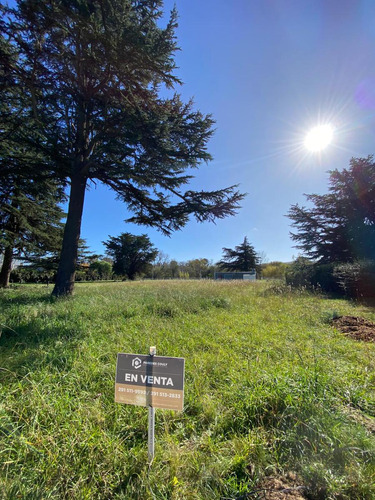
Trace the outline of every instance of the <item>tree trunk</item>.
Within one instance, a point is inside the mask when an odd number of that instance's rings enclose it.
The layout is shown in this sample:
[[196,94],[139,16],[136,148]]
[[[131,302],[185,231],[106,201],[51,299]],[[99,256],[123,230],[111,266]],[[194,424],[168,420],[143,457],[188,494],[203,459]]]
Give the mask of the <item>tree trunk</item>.
[[55,286],[51,295],[58,296],[72,295],[73,291],[78,252],[78,245],[80,236],[82,216],[87,178],[79,174],[72,177],[68,213],[67,220],[65,225],[62,248],[56,280]]
[[10,276],[12,268],[13,257],[13,253],[15,245],[16,239],[19,233],[19,226],[17,218],[15,214],[19,207],[18,202],[19,193],[19,189],[15,187],[11,200],[11,209],[9,219],[6,224],[5,230],[8,235],[8,245],[5,247],[2,267],[0,273],[0,288],[8,288],[9,286]]
[[9,283],[12,266],[13,254],[13,247],[8,245],[5,249],[4,254],[2,267],[0,273],[0,288],[7,288],[9,287]]

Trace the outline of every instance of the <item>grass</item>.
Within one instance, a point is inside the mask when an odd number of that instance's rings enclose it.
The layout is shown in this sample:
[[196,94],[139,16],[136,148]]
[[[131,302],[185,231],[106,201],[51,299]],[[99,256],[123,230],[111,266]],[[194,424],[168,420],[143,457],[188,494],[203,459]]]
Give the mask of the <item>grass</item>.
[[[340,314],[359,315],[375,321],[375,310],[349,301],[331,299],[261,282],[253,283],[172,281],[92,284],[77,284],[74,298],[57,300],[50,299],[50,290],[42,286],[22,286],[0,292],[0,499],[221,499],[256,498],[265,477],[296,473],[309,499],[375,499],[375,434],[366,423],[375,417],[375,345],[356,342],[344,336],[330,326],[330,319]],[[151,468],[147,463],[147,409],[114,403],[114,379],[117,352],[147,353],[150,345],[156,345],[159,355],[185,357],[185,412],[156,410],[156,456]]]

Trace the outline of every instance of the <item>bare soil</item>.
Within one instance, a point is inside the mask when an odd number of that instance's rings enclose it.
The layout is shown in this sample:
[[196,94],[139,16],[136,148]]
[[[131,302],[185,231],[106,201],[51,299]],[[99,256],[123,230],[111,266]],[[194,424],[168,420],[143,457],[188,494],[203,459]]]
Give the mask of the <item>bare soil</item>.
[[306,489],[301,483],[293,472],[289,472],[286,477],[270,477],[265,479],[261,484],[257,498],[264,500],[305,500],[306,496],[303,494]]
[[375,324],[365,319],[360,317],[350,316],[341,316],[332,320],[332,324],[335,328],[339,330],[347,336],[359,341],[370,342],[375,342]]
[[364,426],[367,431],[373,434],[375,434],[375,418],[365,414],[361,411],[357,409],[349,407],[345,407],[347,408],[344,408],[344,412],[348,415],[350,419]]

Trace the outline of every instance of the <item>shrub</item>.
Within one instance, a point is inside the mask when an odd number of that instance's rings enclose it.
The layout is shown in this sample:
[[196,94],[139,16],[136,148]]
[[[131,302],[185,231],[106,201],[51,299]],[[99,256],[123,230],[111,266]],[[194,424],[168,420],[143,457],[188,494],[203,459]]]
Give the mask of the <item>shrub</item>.
[[290,264],[286,272],[286,284],[294,288],[320,289],[321,290],[328,293],[343,293],[334,274],[334,264],[324,264],[314,263],[304,257],[299,257],[291,264]]
[[273,262],[262,265],[261,273],[263,278],[268,279],[284,279],[288,266],[286,263],[278,262]]
[[323,291],[329,293],[343,293],[338,283],[337,277],[334,274],[335,264],[331,263],[329,264],[313,264],[313,269],[311,279],[311,286],[315,288],[319,288]]
[[312,285],[312,277],[314,272],[313,263],[308,259],[304,257],[299,257],[291,264],[290,264],[286,272],[286,284],[294,288],[306,287],[310,288]]
[[335,266],[333,273],[341,290],[349,297],[371,297],[375,296],[375,261],[369,260],[364,260],[351,263],[343,263]]
[[326,264],[312,263],[309,259],[302,257],[298,257],[289,267],[286,274],[286,284],[294,288],[301,288],[314,289],[318,288],[327,293],[334,293],[345,294],[348,298],[375,297],[375,261],[370,260],[366,260],[349,263],[332,263]]

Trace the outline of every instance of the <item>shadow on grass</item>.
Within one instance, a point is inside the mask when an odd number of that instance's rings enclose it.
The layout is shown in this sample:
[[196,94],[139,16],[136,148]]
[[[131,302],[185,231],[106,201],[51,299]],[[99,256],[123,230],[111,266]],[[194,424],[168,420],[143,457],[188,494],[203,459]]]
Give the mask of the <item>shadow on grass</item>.
[[3,373],[8,372],[14,372],[22,376],[29,372],[34,370],[47,364],[53,369],[55,368],[64,371],[68,371],[71,367],[73,360],[75,348],[79,339],[83,336],[82,324],[78,325],[74,321],[67,324],[57,322],[49,326],[41,325],[41,322],[36,319],[14,327],[10,324],[6,326],[0,325],[1,336],[0,339],[0,347],[3,359],[2,363]]
[[358,303],[362,306],[372,309],[374,309],[375,307],[375,296],[371,297],[362,297],[358,299]]
[[[49,342],[59,337],[68,338],[76,337],[81,325],[75,324],[74,318],[70,318],[67,324],[67,312],[53,314],[50,318],[46,317],[40,316],[38,310],[27,310],[27,306],[33,306],[55,304],[59,301],[70,301],[72,297],[64,298],[58,298],[54,297],[49,294],[37,295],[30,294],[27,288],[24,293],[19,293],[15,294],[13,289],[7,290],[5,294],[0,292],[0,311],[4,311],[5,315],[4,319],[0,319],[0,345],[3,351],[8,348],[14,350],[15,346],[30,347],[35,347],[42,343]],[[21,309],[26,306],[26,310]]]
[[0,307],[5,308],[13,306],[23,306],[39,304],[39,303],[46,304],[52,304],[59,300],[70,300],[70,298],[65,299],[58,299],[51,295],[50,294],[46,295],[37,296],[25,295],[5,295],[0,294]]
[[[13,351],[15,347],[19,346],[23,348],[37,347],[40,344],[48,344],[58,339],[64,341],[79,337],[83,333],[81,330],[81,324],[75,324],[73,319],[69,322],[69,326],[62,321],[67,318],[65,314],[60,317],[62,318],[57,317],[54,325],[49,326],[41,325],[41,321],[36,319],[20,325],[13,325],[11,322],[6,325],[0,325],[0,345],[3,352],[8,348]],[[61,324],[58,323],[60,318]]]
[[281,283],[271,286],[262,292],[265,297],[277,295],[282,296],[294,296],[303,295],[307,296],[310,295],[334,301],[341,300],[351,301],[359,305],[373,309],[375,308],[375,296],[357,296],[335,291],[323,290],[319,288],[293,287]]
[[326,293],[323,297],[329,300],[345,300],[366,308],[373,309],[375,309],[375,296],[368,296],[358,297],[342,294]]

